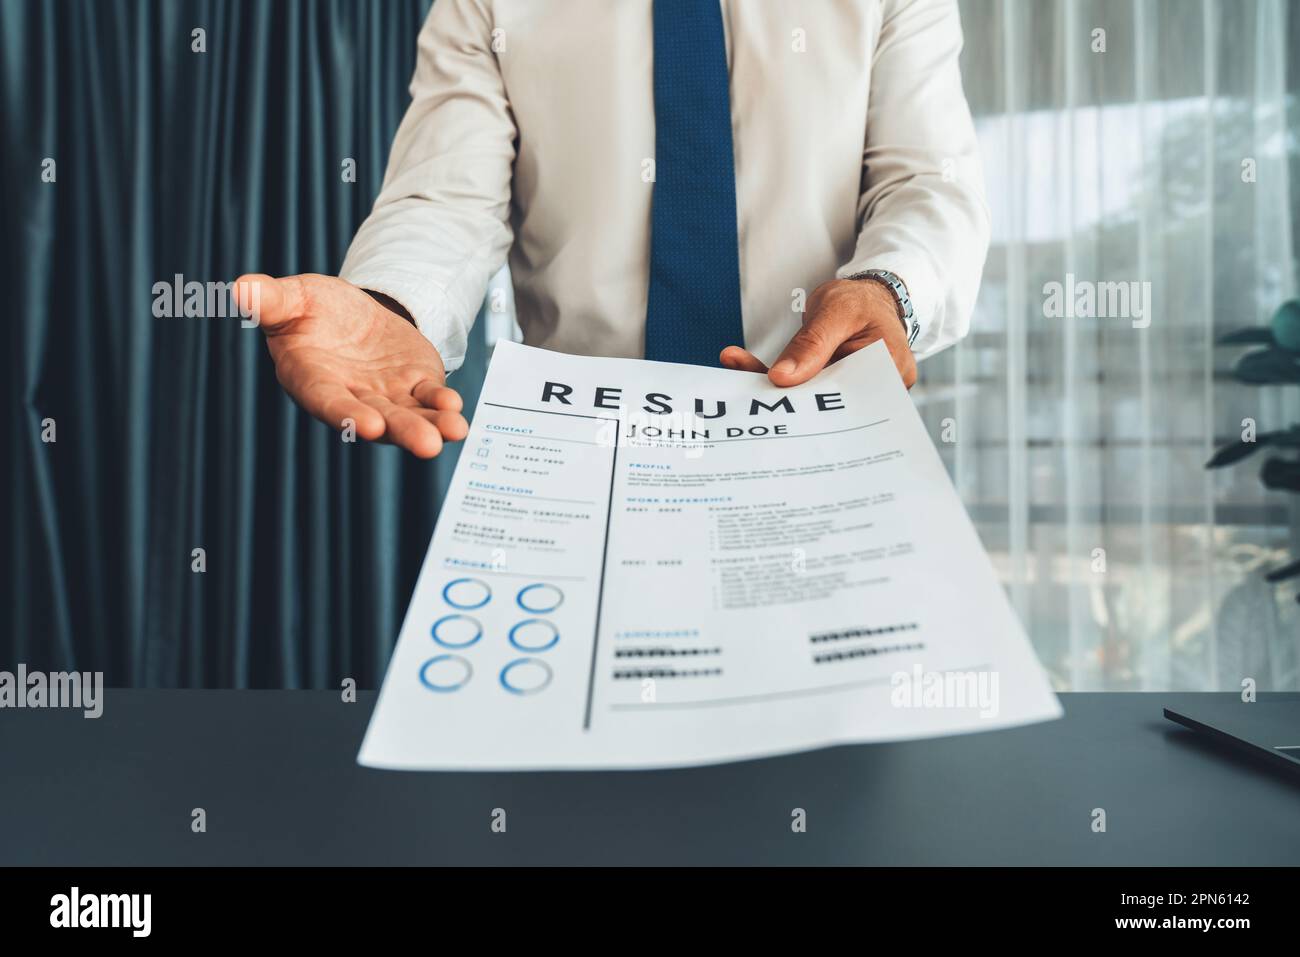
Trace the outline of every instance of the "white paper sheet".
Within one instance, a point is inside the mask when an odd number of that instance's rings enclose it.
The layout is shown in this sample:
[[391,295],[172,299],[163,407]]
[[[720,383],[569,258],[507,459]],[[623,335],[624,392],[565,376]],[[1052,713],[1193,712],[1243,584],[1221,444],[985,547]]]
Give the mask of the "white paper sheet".
[[894,740],[999,728],[1057,717],[1060,708],[884,346],[878,343],[836,364],[804,386],[781,391],[760,375],[653,362],[576,357],[499,343],[358,760],[367,766],[413,769],[638,768],[709,763],[854,742]]

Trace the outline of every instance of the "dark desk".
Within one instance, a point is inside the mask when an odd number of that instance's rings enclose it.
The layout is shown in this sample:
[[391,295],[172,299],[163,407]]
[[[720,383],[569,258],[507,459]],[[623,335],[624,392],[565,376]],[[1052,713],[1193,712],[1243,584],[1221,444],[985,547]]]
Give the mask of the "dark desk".
[[[1300,777],[1268,770],[1162,719],[1162,706],[1194,696],[1173,694],[1066,694],[1064,720],[1022,729],[902,744],[843,747],[782,758],[675,771],[591,773],[411,773],[364,770],[354,760],[375,696],[345,705],[334,692],[122,691],[107,692],[103,717],[85,721],[79,711],[0,711],[0,864],[108,865],[231,864],[913,864],[1300,865]],[[191,833],[191,810],[206,809],[208,833]],[[807,833],[791,833],[793,808],[807,810]],[[507,833],[490,830],[493,808],[507,810]],[[1106,809],[1107,833],[1091,832],[1091,811]]]

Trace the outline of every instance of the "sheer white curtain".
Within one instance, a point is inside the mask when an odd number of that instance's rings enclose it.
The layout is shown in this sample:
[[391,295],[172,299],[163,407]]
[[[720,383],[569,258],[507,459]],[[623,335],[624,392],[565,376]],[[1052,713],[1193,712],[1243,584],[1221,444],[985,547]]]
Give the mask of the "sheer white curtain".
[[[1300,3],[1276,0],[962,0],[965,83],[983,142],[995,237],[970,338],[926,363],[915,396],[1017,609],[1058,687],[1072,689],[1235,689],[1248,676],[1262,689],[1300,687],[1300,623],[1294,585],[1270,586],[1261,577],[1299,543],[1295,506],[1257,481],[1261,456],[1223,472],[1202,469],[1214,445],[1238,437],[1248,417],[1264,431],[1300,420],[1295,390],[1237,385],[1228,373],[1239,350],[1212,347],[1223,331],[1266,322],[1276,306],[1296,293],[1296,102]],[[1054,307],[1053,288],[1077,307]]]

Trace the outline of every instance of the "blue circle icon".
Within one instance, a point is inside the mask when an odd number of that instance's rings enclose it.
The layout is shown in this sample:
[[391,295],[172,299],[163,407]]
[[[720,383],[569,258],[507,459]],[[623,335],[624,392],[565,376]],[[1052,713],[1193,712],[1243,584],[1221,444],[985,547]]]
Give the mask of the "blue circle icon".
[[452,692],[466,685],[472,676],[472,667],[468,660],[458,655],[444,654],[428,660],[422,667],[419,674],[420,681],[429,690],[441,693]]
[[431,634],[435,642],[445,647],[455,649],[467,647],[474,644],[482,637],[483,631],[481,623],[471,616],[460,614],[451,614],[438,619],[431,628]]
[[550,584],[536,583],[524,587],[517,593],[517,603],[523,610],[535,614],[543,614],[553,611],[563,603],[564,593],[557,587]]
[[471,610],[479,608],[487,604],[491,597],[491,589],[487,584],[477,579],[469,578],[460,578],[448,582],[442,590],[442,598],[450,606],[464,610]]
[[557,643],[560,637],[555,625],[546,620],[533,618],[520,621],[511,628],[508,634],[508,639],[511,645],[524,652],[541,652],[549,649]]
[[538,693],[549,685],[553,676],[550,666],[542,660],[534,658],[520,658],[509,663],[500,671],[499,680],[503,688],[513,694],[522,696]]

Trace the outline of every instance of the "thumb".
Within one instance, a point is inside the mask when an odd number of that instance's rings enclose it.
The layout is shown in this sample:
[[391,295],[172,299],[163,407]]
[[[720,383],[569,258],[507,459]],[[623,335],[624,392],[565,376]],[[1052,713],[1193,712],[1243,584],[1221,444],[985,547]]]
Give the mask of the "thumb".
[[769,378],[776,386],[797,385],[810,379],[825,367],[842,343],[858,331],[860,323],[852,310],[822,308],[806,319],[802,327],[789,342],[769,371]]
[[236,279],[234,293],[237,305],[243,315],[251,316],[260,325],[266,329],[272,329],[304,314],[305,298],[301,278],[294,276],[278,279],[262,274],[245,274]]

